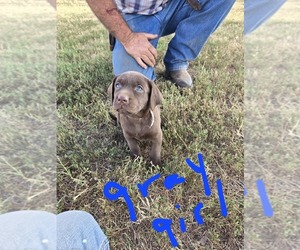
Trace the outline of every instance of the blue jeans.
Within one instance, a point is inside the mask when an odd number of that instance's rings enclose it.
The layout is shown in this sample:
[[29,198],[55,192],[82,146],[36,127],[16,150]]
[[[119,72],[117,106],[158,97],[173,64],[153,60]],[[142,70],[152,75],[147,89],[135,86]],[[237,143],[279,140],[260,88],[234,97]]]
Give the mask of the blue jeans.
[[93,217],[89,213],[81,211],[72,211],[64,212],[56,216],[54,214],[42,211],[18,211],[16,212],[11,212],[0,216],[0,250],[62,250],[109,250],[108,240]]
[[[158,38],[150,41],[156,49],[160,37],[166,36],[175,33],[169,44],[164,59],[164,63],[167,70],[171,71],[183,69],[187,69],[189,62],[195,59],[201,51],[208,38],[216,29],[229,12],[236,0],[199,0],[202,6],[200,11],[193,10],[185,0],[170,0],[162,11],[150,16],[134,14],[125,14],[124,18],[131,29],[135,32],[141,32],[157,34]],[[156,76],[153,67],[149,67],[145,69],[138,65],[134,58],[128,55],[121,43],[117,41],[113,53],[113,62],[114,74],[117,75],[130,70],[137,71],[143,74],[150,79],[155,80]]]
[[244,12],[244,33],[247,34],[251,33],[253,31],[257,28],[275,13],[286,1],[287,0],[245,0],[244,5],[245,3]]

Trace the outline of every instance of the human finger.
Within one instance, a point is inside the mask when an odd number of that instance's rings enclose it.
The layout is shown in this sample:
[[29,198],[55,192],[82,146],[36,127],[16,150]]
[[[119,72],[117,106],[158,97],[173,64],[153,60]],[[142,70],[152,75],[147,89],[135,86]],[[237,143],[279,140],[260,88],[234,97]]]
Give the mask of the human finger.
[[148,55],[142,55],[141,58],[143,61],[145,63],[149,66],[154,67],[155,63],[155,59],[151,53],[148,53]]
[[156,49],[152,46],[150,46],[148,50],[149,50],[152,55],[153,55],[155,60],[157,59],[158,54]]
[[145,33],[144,34],[147,38],[148,40],[152,40],[157,38],[159,36],[157,34]]
[[141,57],[139,57],[135,58],[136,61],[142,68],[147,69],[148,67],[142,59]]

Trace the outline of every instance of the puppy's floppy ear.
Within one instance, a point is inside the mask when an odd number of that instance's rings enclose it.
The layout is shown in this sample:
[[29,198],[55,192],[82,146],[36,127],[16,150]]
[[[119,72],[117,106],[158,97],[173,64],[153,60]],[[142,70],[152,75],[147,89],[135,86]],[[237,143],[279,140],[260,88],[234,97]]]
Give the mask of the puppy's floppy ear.
[[117,77],[117,76],[113,78],[112,82],[109,86],[107,90],[107,91],[112,103],[113,103],[114,97],[114,87]]
[[152,111],[158,105],[162,104],[163,97],[160,91],[156,85],[153,81],[148,80],[148,82],[150,89],[149,106],[149,107]]

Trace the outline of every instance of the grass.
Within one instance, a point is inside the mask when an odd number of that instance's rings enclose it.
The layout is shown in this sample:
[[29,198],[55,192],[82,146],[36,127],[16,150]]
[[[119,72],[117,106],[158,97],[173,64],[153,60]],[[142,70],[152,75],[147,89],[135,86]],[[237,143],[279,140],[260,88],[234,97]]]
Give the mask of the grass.
[[[171,245],[166,233],[160,234],[151,229],[152,220],[159,217],[172,218],[173,222],[172,228],[180,245],[180,249],[240,249],[243,245],[243,140],[242,132],[243,106],[243,25],[242,1],[238,1],[225,21],[209,40],[198,59],[190,64],[190,71],[194,78],[194,89],[180,91],[164,78],[162,59],[169,37],[162,39],[158,46],[159,57],[156,69],[158,77],[157,84],[164,96],[162,115],[164,121],[163,134],[164,138],[162,151],[163,169],[146,169],[147,159],[140,158],[135,160],[130,159],[128,146],[123,138],[120,128],[115,126],[108,115],[110,105],[107,94],[107,89],[113,77],[107,32],[94,16],[84,1],[58,1],[57,15],[58,42],[57,46],[58,72],[57,98],[58,108],[58,169],[58,211],[77,209],[88,211],[94,216],[109,239],[111,249],[170,249]],[[103,187],[110,179],[128,188],[136,210],[138,219],[135,223],[130,222],[126,204],[120,200],[113,202],[106,199],[103,195]],[[190,157],[196,164],[199,151],[204,155],[205,163],[213,193],[209,199],[204,195],[200,177],[186,166],[185,159]],[[160,172],[162,177],[149,189],[149,197],[142,198],[135,185]],[[221,178],[228,208],[228,217],[221,217],[215,182]],[[163,178],[175,172],[186,178],[186,183],[167,191],[163,186]],[[193,215],[193,208],[200,202],[204,202],[203,217],[206,223],[200,227],[196,222]],[[178,223],[180,217],[186,218],[187,232],[181,234]],[[180,204],[181,210],[174,209],[175,204]]]
[[[152,220],[159,217],[171,218],[173,222],[172,229],[182,249],[242,249],[278,249],[297,249],[299,242],[299,232],[297,212],[299,208],[299,170],[299,68],[299,31],[298,6],[295,1],[287,2],[273,18],[245,39],[245,96],[243,96],[243,64],[242,35],[243,3],[238,1],[225,21],[209,40],[200,56],[190,67],[195,83],[194,90],[178,91],[169,81],[164,80],[162,58],[169,38],[162,39],[159,45],[158,84],[165,98],[162,113],[164,121],[163,169],[145,169],[145,159],[130,160],[126,143],[119,128],[114,126],[107,113],[110,108],[106,90],[112,79],[111,54],[108,50],[107,32],[94,17],[84,1],[63,0],[58,3],[57,36],[57,105],[58,109],[57,140],[58,165],[57,172],[58,210],[83,209],[93,214],[110,240],[111,249],[171,249],[167,234],[158,234],[151,227]],[[56,173],[55,164],[55,68],[55,11],[44,1],[27,0],[23,3],[13,0],[0,5],[1,33],[0,51],[3,61],[0,66],[0,127],[1,133],[0,152],[0,213],[25,209],[45,210],[55,212]],[[103,197],[103,187],[111,179],[127,187],[139,219],[134,223],[130,222],[126,206],[122,201],[111,202]],[[213,195],[209,199],[204,195],[200,177],[187,167],[185,159],[190,158],[197,164],[197,152],[203,153]],[[265,217],[258,199],[255,181],[259,178],[264,178],[275,215],[271,218]],[[225,219],[221,216],[215,184],[219,177],[222,181],[229,213]],[[150,187],[148,198],[142,198],[135,185],[160,172],[162,177]],[[163,186],[164,177],[174,172],[186,178],[186,182],[168,191]],[[203,217],[206,223],[201,226],[197,225],[192,210],[200,202],[204,202]],[[243,168],[245,164],[245,181],[249,194],[245,200],[245,213],[243,213]],[[183,217],[187,225],[187,233],[180,232],[178,220]],[[243,131],[245,131],[245,163],[243,159]],[[175,208],[176,203],[181,205],[181,210]],[[243,104],[245,108],[245,115],[243,120]]]
[[[300,20],[298,16],[299,8],[298,1],[288,1],[271,19],[257,30],[245,38],[245,116],[244,120],[245,130],[245,183],[253,193],[245,201],[245,249],[297,249],[299,245],[299,222],[297,212],[299,208],[299,143],[299,96],[300,92],[299,83],[299,24]],[[275,215],[271,218],[264,217],[261,208],[257,202],[258,197],[255,190],[254,180],[262,177],[266,185]]]
[[1,58],[0,71],[0,129],[1,133],[0,148],[0,167],[1,171],[0,184],[0,213],[17,210],[30,209],[56,211],[56,149],[55,128],[56,124],[55,113],[56,109],[55,100],[56,53],[55,42],[55,12],[46,1],[38,1],[28,0],[23,3],[16,1],[9,1],[1,4],[0,16],[1,26],[0,32],[1,36],[0,47]]

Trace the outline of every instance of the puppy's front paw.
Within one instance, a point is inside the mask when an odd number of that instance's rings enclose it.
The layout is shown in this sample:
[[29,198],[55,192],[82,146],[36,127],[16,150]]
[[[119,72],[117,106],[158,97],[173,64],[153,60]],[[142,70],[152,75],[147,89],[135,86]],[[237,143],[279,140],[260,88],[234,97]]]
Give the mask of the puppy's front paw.
[[154,159],[150,159],[151,163],[155,166],[161,166],[162,165],[161,160],[160,158],[156,158]]
[[136,159],[142,155],[133,154],[135,153],[131,152],[130,152],[130,155],[131,159]]

